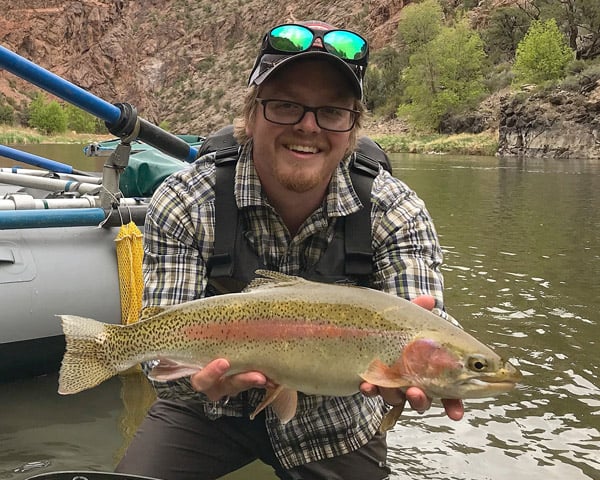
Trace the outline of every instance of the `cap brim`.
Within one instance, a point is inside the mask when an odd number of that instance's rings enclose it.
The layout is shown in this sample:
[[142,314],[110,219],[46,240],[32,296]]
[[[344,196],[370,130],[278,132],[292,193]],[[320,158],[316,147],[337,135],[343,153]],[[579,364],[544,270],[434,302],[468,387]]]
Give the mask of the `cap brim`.
[[296,61],[313,59],[326,60],[336,67],[347,79],[352,87],[356,97],[361,99],[363,94],[362,82],[349,64],[342,59],[325,51],[312,50],[291,55],[275,54],[264,54],[259,63],[252,72],[248,82],[249,85],[260,85],[268,78],[276,72],[281,71],[282,68]]

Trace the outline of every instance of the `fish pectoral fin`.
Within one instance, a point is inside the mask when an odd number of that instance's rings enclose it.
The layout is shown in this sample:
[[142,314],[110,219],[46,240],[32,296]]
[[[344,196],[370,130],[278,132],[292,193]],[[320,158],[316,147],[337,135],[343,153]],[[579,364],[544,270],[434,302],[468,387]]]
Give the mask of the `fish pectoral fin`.
[[150,371],[148,375],[150,379],[163,382],[177,379],[188,376],[188,377],[198,372],[201,368],[200,366],[178,362],[167,358],[160,358],[158,364]]
[[374,359],[369,365],[364,373],[360,375],[363,380],[379,387],[392,388],[404,388],[412,385],[409,381],[401,377],[395,370],[378,359]]
[[294,417],[297,407],[297,390],[288,389],[280,385],[275,388],[267,388],[265,397],[250,416],[251,421],[263,410],[270,405],[274,412],[283,424],[287,423]]

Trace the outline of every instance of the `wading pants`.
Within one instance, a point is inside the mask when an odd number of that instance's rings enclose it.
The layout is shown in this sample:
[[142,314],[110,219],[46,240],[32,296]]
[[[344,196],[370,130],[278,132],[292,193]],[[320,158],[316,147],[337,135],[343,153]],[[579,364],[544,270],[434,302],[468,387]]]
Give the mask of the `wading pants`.
[[283,469],[275,455],[266,431],[263,412],[252,421],[247,418],[227,417],[211,420],[206,417],[199,403],[192,402],[156,400],[138,430],[127,451],[116,469],[117,472],[147,476],[165,480],[207,480],[219,478],[257,459],[271,466],[279,478],[285,480],[381,480],[387,478],[390,471],[385,462],[387,449],[384,435],[377,435],[369,442],[358,450],[336,457],[314,462],[289,470]]

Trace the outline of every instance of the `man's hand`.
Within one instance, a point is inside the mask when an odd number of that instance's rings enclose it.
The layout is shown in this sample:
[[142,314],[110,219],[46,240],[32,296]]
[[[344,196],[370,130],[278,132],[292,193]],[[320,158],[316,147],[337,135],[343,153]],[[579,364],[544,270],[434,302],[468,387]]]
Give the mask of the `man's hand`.
[[199,392],[203,392],[212,401],[217,401],[225,397],[235,396],[241,392],[253,388],[266,388],[269,384],[267,379],[262,373],[253,371],[240,373],[235,375],[225,376],[230,367],[229,362],[225,359],[215,359],[199,371],[190,377],[191,384],[194,389]]
[[[399,406],[403,406],[407,400],[411,408],[422,414],[431,407],[431,401],[422,390],[416,387],[409,387],[405,394],[401,389],[381,388],[367,382],[363,382],[360,386],[360,390],[364,395],[369,396],[381,395],[384,400],[388,405]],[[461,400],[453,399],[441,399],[447,415],[451,420],[461,420],[464,414],[464,408]],[[413,303],[429,310],[433,309],[436,301],[433,297],[424,295],[414,299]]]

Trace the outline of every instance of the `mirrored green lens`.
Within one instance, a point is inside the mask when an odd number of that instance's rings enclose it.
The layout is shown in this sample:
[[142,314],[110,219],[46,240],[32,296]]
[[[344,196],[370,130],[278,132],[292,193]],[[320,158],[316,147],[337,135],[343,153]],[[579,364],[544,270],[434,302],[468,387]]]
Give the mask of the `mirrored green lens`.
[[335,31],[327,32],[323,37],[324,46],[327,51],[345,60],[359,60],[363,58],[367,55],[368,48],[367,43],[361,36],[349,31],[337,30]]
[[312,32],[308,29],[304,27],[296,25],[283,25],[273,29],[269,34],[269,41],[272,47],[283,52],[287,52],[291,53],[304,51],[310,48],[314,37]]

